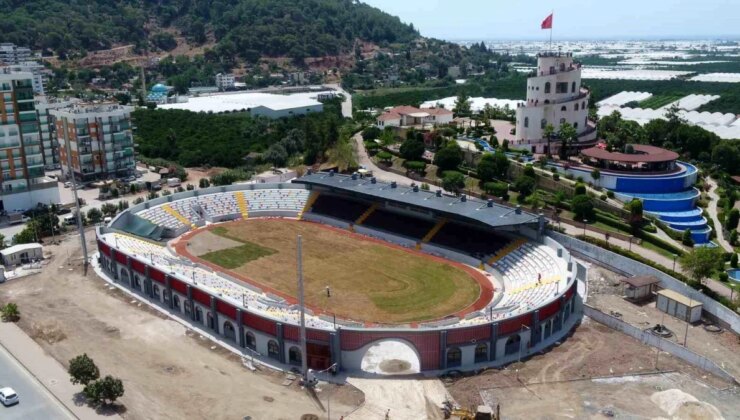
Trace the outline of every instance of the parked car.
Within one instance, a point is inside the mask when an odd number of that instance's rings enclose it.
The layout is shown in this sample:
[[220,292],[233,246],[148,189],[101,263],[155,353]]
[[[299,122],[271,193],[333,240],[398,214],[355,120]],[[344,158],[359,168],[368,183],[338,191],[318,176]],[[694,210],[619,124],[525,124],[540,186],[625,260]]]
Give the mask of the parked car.
[[57,211],[57,215],[69,214],[73,211],[69,208],[59,207]]
[[8,406],[13,405],[19,403],[19,398],[16,392],[12,388],[8,387],[0,388],[0,401],[4,406]]
[[72,184],[72,182],[68,181],[64,183],[64,187],[67,188],[71,188]]

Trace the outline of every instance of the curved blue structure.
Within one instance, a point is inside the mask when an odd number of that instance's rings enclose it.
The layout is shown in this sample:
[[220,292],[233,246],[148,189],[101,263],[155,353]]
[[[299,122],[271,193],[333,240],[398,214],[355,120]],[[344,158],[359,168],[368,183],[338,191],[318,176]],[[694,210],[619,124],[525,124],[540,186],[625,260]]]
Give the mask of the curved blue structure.
[[645,212],[656,217],[673,230],[681,233],[690,228],[695,244],[702,245],[709,243],[712,230],[708,225],[706,219],[702,215],[702,210],[696,207],[696,202],[700,195],[700,191],[693,187],[698,177],[698,171],[695,166],[685,162],[677,162],[678,171],[668,174],[652,174],[626,173],[607,171],[601,171],[599,180],[594,180],[591,176],[591,168],[572,167],[565,170],[560,164],[550,164],[565,172],[615,192],[615,197],[621,201],[628,202],[635,198],[642,201]]

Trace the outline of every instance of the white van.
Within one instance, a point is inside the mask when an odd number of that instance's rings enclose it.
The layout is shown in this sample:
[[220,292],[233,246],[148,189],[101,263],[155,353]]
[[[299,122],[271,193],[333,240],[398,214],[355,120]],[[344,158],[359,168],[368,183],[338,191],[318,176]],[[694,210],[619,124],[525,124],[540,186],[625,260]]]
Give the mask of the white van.
[[181,182],[179,178],[169,178],[168,177],[167,182],[168,187],[177,187],[181,185]]
[[67,214],[62,218],[63,222],[63,224],[68,226],[72,225],[76,225],[77,222],[75,214]]

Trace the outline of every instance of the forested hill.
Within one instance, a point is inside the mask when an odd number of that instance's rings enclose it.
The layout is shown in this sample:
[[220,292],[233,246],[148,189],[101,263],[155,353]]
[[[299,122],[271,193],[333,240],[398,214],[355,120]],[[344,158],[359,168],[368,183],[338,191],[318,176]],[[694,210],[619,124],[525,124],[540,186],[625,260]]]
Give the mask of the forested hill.
[[118,44],[134,44],[138,47],[169,49],[174,47],[173,33],[184,36],[193,45],[216,41],[215,52],[222,57],[240,56],[248,61],[254,61],[260,56],[287,56],[294,58],[329,55],[351,51],[356,39],[377,43],[408,42],[419,35],[413,26],[402,23],[398,18],[385,13],[376,8],[351,0],[0,0],[0,40],[47,51],[62,56],[109,48]]

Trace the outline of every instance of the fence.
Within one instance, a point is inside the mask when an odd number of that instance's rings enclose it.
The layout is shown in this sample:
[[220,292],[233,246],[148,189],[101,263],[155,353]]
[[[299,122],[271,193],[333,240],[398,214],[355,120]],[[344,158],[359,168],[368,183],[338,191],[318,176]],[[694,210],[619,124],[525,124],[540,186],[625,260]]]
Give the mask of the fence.
[[714,362],[672,341],[661,338],[602,312],[597,309],[584,304],[584,314],[594,320],[611,328],[626,334],[637,339],[644,344],[655,347],[661,351],[665,351],[698,368],[702,369],[730,382],[737,383],[737,380]]
[[588,258],[614,268],[618,271],[635,276],[653,276],[660,280],[660,286],[682,294],[702,303],[704,311],[713,316],[731,329],[735,334],[740,333],[740,315],[711,298],[696,290],[679,280],[655,268],[591,244],[556,232],[551,231],[547,234],[566,247],[571,251],[584,255]]

